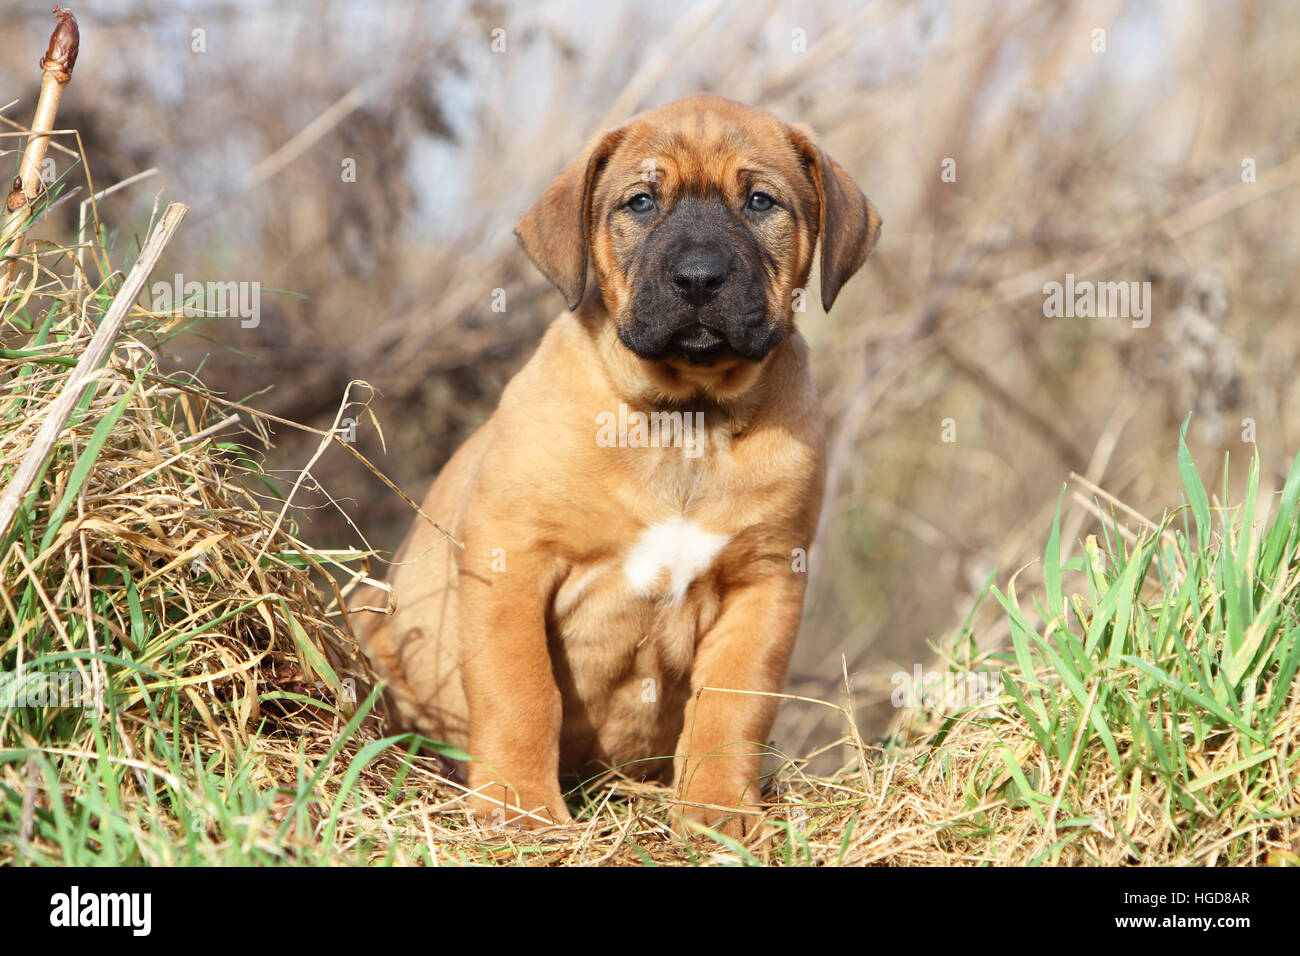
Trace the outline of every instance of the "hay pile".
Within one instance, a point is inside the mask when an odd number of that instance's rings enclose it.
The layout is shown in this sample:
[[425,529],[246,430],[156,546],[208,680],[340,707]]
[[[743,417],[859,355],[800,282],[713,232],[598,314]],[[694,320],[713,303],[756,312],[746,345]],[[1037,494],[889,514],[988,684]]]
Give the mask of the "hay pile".
[[[248,485],[258,466],[230,441],[238,429],[238,416],[225,416],[221,401],[198,385],[157,375],[158,357],[143,328],[155,323],[148,315],[120,334],[102,374],[54,449],[41,484],[11,532],[0,560],[7,639],[3,649],[30,663],[47,654],[66,652],[92,683],[124,698],[128,710],[139,697],[106,663],[80,654],[127,654],[156,672],[156,681],[174,678],[228,701],[236,720],[217,736],[247,737],[263,712],[252,692],[254,677],[300,671],[298,683],[322,681],[338,696],[341,674],[358,675],[354,655],[326,614],[324,597],[310,578],[316,556],[295,537],[292,518],[285,519]],[[0,362],[0,466],[7,471],[33,452],[32,441],[47,405],[60,394],[93,329],[93,312],[54,307],[43,345],[6,328]]]
[[[231,439],[266,441],[265,428],[255,415],[239,413],[188,376],[159,375],[159,333],[175,325],[176,317],[152,314],[136,306],[112,343],[107,360],[49,451],[38,482],[3,539],[0,555],[0,670],[25,673],[35,693],[40,672],[72,676],[79,691],[67,707],[0,709],[0,746],[14,752],[56,745],[84,756],[61,755],[60,766],[76,782],[83,774],[67,765],[91,758],[101,735],[112,740],[108,750],[132,769],[122,801],[139,798],[169,773],[149,760],[152,735],[166,732],[191,750],[186,756],[220,754],[233,759],[268,729],[321,753],[371,683],[355,649],[328,609],[338,596],[321,564],[335,559],[305,546],[297,537],[292,509],[278,501],[251,454]],[[29,283],[8,298],[0,333],[0,472],[8,482],[23,462],[43,455],[34,443],[51,407],[67,388],[121,282],[121,274],[92,290],[73,261],[46,246]],[[9,760],[0,767],[7,792],[26,795],[34,764]],[[30,837],[34,813],[53,797],[47,789],[27,809],[21,835]]]

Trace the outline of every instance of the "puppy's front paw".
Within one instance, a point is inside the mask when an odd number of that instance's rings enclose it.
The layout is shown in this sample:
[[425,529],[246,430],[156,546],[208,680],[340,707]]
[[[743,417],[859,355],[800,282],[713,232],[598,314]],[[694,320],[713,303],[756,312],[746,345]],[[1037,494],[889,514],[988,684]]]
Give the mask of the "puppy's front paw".
[[707,827],[721,835],[736,840],[746,840],[755,833],[762,809],[748,787],[728,787],[692,786],[683,797],[684,804],[677,813],[677,830],[682,837],[690,838],[701,833],[700,827]]
[[573,822],[557,786],[552,788],[538,786],[519,790],[491,779],[476,781],[471,773],[471,788],[475,791],[468,799],[471,810],[480,825],[491,828],[511,826],[529,829]]

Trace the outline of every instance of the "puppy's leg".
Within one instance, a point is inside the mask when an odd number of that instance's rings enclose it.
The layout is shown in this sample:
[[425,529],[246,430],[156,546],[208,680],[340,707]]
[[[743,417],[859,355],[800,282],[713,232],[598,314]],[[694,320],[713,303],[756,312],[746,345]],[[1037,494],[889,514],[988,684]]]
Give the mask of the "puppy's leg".
[[483,823],[539,826],[572,820],[559,790],[558,769],[562,706],[548,650],[544,615],[545,573],[539,562],[524,555],[513,555],[508,573],[495,573],[489,568],[465,569],[461,575],[461,613],[463,641],[463,680],[469,713],[469,786],[479,794],[470,800],[475,814]]
[[692,697],[687,701],[684,726],[677,745],[675,766],[678,797],[683,802],[737,808],[735,812],[684,805],[680,827],[689,835],[692,821],[711,826],[728,836],[745,837],[756,823],[755,811],[759,801],[761,757],[776,714],[779,699],[761,694],[726,693],[725,689],[771,693],[781,692],[802,609],[805,575],[778,572],[728,596],[719,619],[700,642],[691,678]]

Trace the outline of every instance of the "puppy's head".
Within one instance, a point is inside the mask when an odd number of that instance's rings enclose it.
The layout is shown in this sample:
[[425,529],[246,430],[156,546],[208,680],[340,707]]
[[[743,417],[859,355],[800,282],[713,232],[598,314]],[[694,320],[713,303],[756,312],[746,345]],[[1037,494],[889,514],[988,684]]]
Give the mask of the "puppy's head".
[[598,137],[560,174],[515,230],[526,252],[576,310],[586,296],[598,295],[615,324],[619,342],[639,359],[660,390],[675,397],[716,380],[750,381],[767,356],[793,333],[795,305],[808,279],[816,244],[820,238],[822,304],[829,309],[843,284],[862,264],[879,234],[880,217],[845,171],[822,151],[809,129],[787,125],[771,114],[714,96],[702,94],[649,111]]

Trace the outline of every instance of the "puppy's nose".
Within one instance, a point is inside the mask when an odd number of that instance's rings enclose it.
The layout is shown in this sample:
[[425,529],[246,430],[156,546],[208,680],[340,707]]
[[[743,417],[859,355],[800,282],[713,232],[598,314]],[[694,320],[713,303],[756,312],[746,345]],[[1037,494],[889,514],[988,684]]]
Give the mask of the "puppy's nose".
[[686,254],[674,264],[671,271],[671,277],[673,285],[688,303],[698,306],[703,305],[715,297],[726,279],[727,271],[727,263],[722,256],[711,252],[694,252]]

